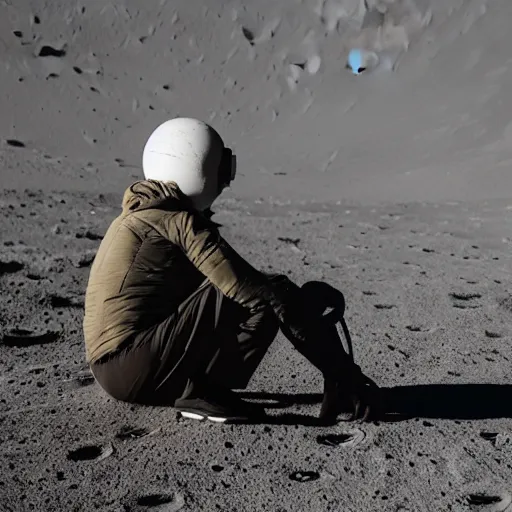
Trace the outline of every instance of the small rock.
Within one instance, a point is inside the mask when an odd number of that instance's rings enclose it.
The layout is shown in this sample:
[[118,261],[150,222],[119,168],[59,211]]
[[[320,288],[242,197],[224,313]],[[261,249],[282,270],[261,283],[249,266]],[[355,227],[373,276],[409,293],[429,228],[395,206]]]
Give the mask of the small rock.
[[311,75],[315,75],[319,71],[321,64],[321,58],[317,55],[315,55],[309,59],[308,60],[306,65],[306,69]]
[[74,266],[78,268],[83,268],[91,266],[94,260],[96,255],[96,251],[89,251],[79,256],[73,263]]

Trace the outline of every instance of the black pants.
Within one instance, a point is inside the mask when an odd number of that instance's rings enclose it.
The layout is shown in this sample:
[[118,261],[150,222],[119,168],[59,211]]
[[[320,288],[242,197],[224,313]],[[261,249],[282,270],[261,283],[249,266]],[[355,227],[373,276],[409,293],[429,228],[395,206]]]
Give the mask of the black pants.
[[119,352],[105,357],[90,366],[97,381],[108,394],[117,399],[128,402],[157,405],[173,405],[175,400],[182,395],[190,379],[205,378],[210,381],[232,389],[241,389],[245,388],[279,330],[278,320],[270,307],[253,314],[226,297],[211,283],[206,281],[178,307],[178,311],[159,324],[135,335],[126,348]]

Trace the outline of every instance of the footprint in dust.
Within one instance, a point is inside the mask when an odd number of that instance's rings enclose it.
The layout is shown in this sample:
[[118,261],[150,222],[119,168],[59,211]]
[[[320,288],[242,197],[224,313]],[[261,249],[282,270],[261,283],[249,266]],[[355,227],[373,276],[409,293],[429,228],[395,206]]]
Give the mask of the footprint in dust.
[[500,495],[480,493],[472,494],[467,497],[468,504],[478,510],[484,510],[490,512],[503,512],[508,509],[508,508],[512,502],[512,498],[509,492],[504,492]]
[[118,440],[123,440],[139,439],[153,434],[160,430],[159,428],[152,431],[146,428],[136,428],[128,425],[124,425],[115,436]]
[[51,343],[56,341],[61,337],[61,332],[55,331],[46,331],[38,333],[27,329],[12,329],[2,337],[2,342],[5,346],[12,347],[26,347],[34,345],[41,345]]
[[176,512],[182,509],[185,504],[185,498],[179,493],[156,492],[142,495],[137,495],[129,499],[124,505],[124,510],[128,512],[142,512],[150,509],[154,509],[160,512]]
[[341,434],[333,434],[321,435],[317,436],[317,443],[323,445],[332,447],[341,446],[345,447],[352,448],[362,443],[366,439],[366,435],[361,429],[355,429]]
[[289,477],[291,480],[303,483],[304,482],[308,482],[318,480],[320,477],[319,473],[315,471],[297,471],[290,474]]
[[67,459],[75,462],[88,461],[92,461],[97,462],[101,461],[105,459],[114,453],[113,445],[109,443],[109,444],[103,446],[101,445],[93,445],[83,446],[76,449],[68,451]]

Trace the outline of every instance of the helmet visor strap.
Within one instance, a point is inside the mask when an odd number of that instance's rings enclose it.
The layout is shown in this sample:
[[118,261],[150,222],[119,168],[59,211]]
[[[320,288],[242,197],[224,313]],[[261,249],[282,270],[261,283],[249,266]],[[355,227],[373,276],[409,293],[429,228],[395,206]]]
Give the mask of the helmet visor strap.
[[234,179],[236,175],[237,165],[237,161],[236,157],[230,148],[224,148],[219,168],[219,185],[221,189],[227,187]]

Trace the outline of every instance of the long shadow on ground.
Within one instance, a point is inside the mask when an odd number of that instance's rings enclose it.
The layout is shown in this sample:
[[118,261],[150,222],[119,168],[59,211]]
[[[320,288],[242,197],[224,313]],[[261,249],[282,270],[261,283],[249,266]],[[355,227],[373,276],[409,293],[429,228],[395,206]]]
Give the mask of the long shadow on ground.
[[[385,413],[383,417],[378,419],[384,421],[398,421],[413,418],[422,418],[458,420],[468,420],[512,418],[512,385],[476,384],[434,384],[432,385],[400,386],[392,388],[382,388],[382,405]],[[241,392],[240,397],[248,399],[254,399],[271,402],[265,405],[268,409],[281,408],[296,404],[315,404],[321,402],[323,396],[317,393],[309,394],[296,394],[253,392]],[[289,414],[273,416],[270,422],[277,424],[317,425],[318,421],[312,416]]]
[[431,385],[403,386],[382,389],[386,405],[386,412],[391,413],[404,414],[415,417],[446,419],[455,419],[472,420],[498,418],[512,418],[512,385],[478,384],[435,384]]

